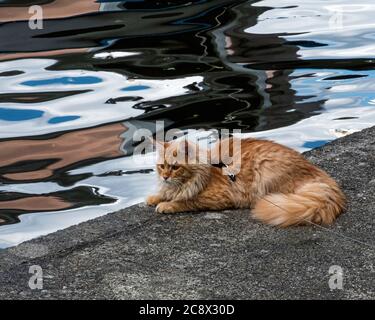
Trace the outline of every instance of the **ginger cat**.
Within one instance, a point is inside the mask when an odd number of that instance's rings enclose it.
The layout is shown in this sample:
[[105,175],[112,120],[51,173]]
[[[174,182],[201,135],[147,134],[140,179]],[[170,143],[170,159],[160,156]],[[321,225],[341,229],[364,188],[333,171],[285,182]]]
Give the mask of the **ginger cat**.
[[[241,208],[250,208],[254,218],[270,225],[284,227],[309,223],[324,224],[330,224],[345,208],[345,197],[336,182],[323,171],[308,161],[299,153],[289,148],[270,141],[251,139],[241,139],[241,169],[232,180],[222,173],[222,169],[209,164],[191,164],[184,161],[177,163],[173,157],[184,142],[173,141],[164,143],[164,151],[157,167],[160,184],[159,192],[146,198],[146,203],[151,206],[156,206],[156,213],[170,213]],[[217,152],[221,142],[217,142],[215,148]],[[233,138],[228,139],[233,143]]]

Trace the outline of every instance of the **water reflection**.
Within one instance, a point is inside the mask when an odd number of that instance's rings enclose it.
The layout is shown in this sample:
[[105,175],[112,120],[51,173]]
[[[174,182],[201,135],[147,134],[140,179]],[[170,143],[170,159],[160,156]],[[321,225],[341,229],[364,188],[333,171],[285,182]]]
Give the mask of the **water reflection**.
[[66,210],[84,206],[114,203],[116,200],[112,198],[98,194],[98,189],[86,187],[77,187],[67,191],[54,192],[44,195],[37,195],[11,192],[13,193],[2,193],[2,200],[0,203],[0,220],[4,223],[11,224],[20,222],[18,217],[19,215],[31,212],[38,212]]
[[[330,5],[322,7],[321,2],[314,0],[295,3],[274,1],[134,1],[43,1],[44,27],[41,31],[28,28],[28,7],[34,1],[0,2],[0,225],[0,246],[8,246],[129,205],[140,201],[153,185],[154,176],[150,164],[142,164],[132,160],[132,135],[137,128],[148,128],[155,132],[155,120],[164,120],[166,128],[197,129],[226,128],[243,130],[245,134],[277,140],[301,151],[316,147],[336,138],[335,129],[357,130],[375,124],[371,41],[373,25],[369,12],[375,8],[367,0],[353,8],[347,0],[336,0]],[[332,20],[333,5],[341,5],[345,10],[342,29]]]

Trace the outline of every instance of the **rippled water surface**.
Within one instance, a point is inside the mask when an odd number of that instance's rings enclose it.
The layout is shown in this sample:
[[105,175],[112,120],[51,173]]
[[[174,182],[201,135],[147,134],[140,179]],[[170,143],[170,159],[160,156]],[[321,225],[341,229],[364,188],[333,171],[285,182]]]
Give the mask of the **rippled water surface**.
[[[272,139],[302,151],[320,146],[346,132],[352,132],[375,124],[375,21],[375,2],[368,0],[355,2],[343,0],[187,1],[99,1],[91,0],[69,1],[2,1],[0,5],[0,247],[5,247],[142,201],[145,194],[153,189],[155,177],[151,163],[136,162],[131,154],[132,134],[138,128],[153,128],[156,120],[164,120],[167,128],[198,129],[226,128],[239,129],[248,135]],[[28,8],[35,3],[43,8],[43,29],[30,29]]]

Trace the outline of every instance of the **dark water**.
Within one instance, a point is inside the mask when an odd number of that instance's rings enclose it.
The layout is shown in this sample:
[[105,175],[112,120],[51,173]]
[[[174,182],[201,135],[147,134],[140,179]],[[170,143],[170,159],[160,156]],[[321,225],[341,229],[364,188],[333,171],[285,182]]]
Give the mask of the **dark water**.
[[[131,155],[132,133],[138,128],[152,128],[156,120],[164,120],[167,128],[196,129],[228,128],[241,130],[245,134],[273,139],[302,151],[322,145],[343,133],[355,131],[375,124],[374,104],[375,28],[373,20],[375,7],[370,0],[361,1],[355,4],[349,1],[245,1],[96,1],[92,0],[70,1],[18,1],[0,1],[0,246],[5,247],[141,201],[154,184],[152,165],[134,161]],[[30,29],[28,7],[35,4],[43,8],[43,29]]]

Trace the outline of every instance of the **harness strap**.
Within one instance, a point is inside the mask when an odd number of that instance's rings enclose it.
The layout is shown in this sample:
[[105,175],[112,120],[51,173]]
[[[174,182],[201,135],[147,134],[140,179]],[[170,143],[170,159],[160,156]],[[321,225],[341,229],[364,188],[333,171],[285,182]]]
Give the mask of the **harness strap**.
[[[213,166],[219,168],[223,168],[223,167],[227,168],[228,166],[222,162],[217,163],[219,164],[210,164]],[[237,177],[233,174],[232,173],[228,174],[229,179],[233,182],[235,182],[236,178]]]

